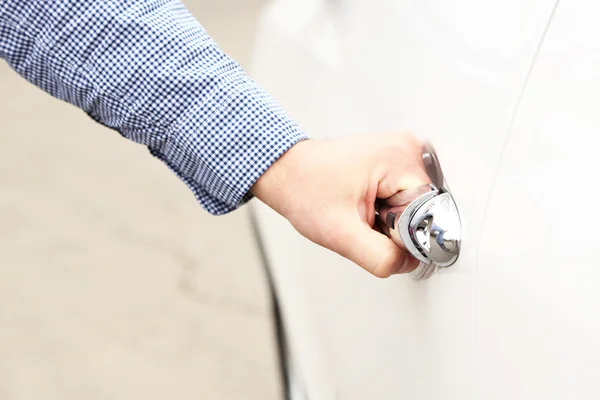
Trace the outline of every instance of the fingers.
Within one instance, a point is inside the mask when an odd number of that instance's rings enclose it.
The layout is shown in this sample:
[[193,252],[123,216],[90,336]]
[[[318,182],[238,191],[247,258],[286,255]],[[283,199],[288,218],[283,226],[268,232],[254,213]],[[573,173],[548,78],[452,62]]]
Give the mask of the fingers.
[[339,253],[352,261],[374,275],[381,278],[386,278],[394,274],[403,273],[416,268],[414,264],[414,259],[401,249],[390,239],[386,236],[372,228],[362,221],[358,221],[354,226],[346,226],[347,233],[339,235],[342,240]]
[[408,206],[411,202],[421,195],[431,191],[429,184],[424,184],[404,190],[400,191],[389,197],[384,200],[385,204],[389,207],[404,207]]
[[429,185],[422,185],[417,187],[399,192],[388,198],[383,200],[379,200],[376,204],[377,210],[379,215],[378,219],[391,228],[392,226],[388,220],[388,213],[391,212],[398,216],[402,214],[402,213],[413,200],[431,190]]
[[423,159],[422,146],[414,145],[407,146],[395,146],[385,152],[385,156],[381,156],[385,171],[385,173],[379,183],[376,196],[385,199],[395,195],[400,192],[431,183],[424,164]]
[[408,256],[407,261],[404,266],[400,273],[403,274],[407,274],[412,272],[419,266],[420,262],[420,261],[415,258],[411,256]]

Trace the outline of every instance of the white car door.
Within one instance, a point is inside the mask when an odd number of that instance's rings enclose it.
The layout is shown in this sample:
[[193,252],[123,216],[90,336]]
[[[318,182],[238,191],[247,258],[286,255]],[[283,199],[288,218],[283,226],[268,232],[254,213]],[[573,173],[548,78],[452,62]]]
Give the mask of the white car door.
[[505,149],[483,228],[474,281],[474,307],[475,367],[478,399],[600,399],[600,246],[596,230],[600,224],[597,183],[599,174],[600,124],[600,4],[591,1],[571,0],[559,4],[534,66]]
[[528,75],[555,8],[556,0],[509,0],[501,2],[423,0],[335,1],[311,0],[277,0],[266,9],[260,22],[251,75],[276,98],[313,138],[390,130],[410,130],[434,142],[461,213],[463,225],[463,249],[458,264],[428,281],[418,283],[403,275],[378,281],[347,261],[301,238],[285,220],[261,205],[256,204],[257,219],[276,286],[294,364],[294,372],[308,399],[477,399],[480,389],[474,382],[483,355],[475,339],[480,329],[477,318],[484,312],[475,301],[483,274],[478,272],[480,240],[486,218],[486,209],[501,156]]

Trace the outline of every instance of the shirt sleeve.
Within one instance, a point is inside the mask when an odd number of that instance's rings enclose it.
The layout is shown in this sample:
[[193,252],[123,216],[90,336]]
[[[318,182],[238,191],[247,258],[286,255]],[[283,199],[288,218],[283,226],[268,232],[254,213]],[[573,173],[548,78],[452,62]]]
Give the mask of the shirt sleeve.
[[150,153],[162,160],[194,193],[204,208],[214,214],[223,214],[236,208],[251,198],[250,188],[266,169],[295,143],[307,137],[269,95],[247,76],[237,63],[224,54],[179,0],[43,0],[0,0],[0,56],[19,74],[49,94],[79,107],[96,121],[117,131],[125,137],[148,147]]

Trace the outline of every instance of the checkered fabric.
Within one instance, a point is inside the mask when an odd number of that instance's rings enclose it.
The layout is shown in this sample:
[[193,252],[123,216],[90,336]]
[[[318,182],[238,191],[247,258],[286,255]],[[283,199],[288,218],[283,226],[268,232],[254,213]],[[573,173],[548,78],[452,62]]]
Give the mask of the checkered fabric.
[[292,145],[306,137],[267,93],[248,77],[237,63],[222,52],[181,2],[173,0],[0,0],[0,55],[18,73],[43,90],[82,109],[94,120],[149,148],[150,152],[170,167],[192,190],[203,207],[213,214],[222,214],[231,211],[250,199],[249,189],[265,170]]

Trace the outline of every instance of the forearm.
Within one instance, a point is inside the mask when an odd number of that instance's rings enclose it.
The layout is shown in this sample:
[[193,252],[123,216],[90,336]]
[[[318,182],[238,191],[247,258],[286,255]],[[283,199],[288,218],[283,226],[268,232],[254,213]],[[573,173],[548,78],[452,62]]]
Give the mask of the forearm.
[[239,65],[224,54],[179,1],[49,1],[11,0],[0,3],[0,55],[22,76],[45,91],[82,109],[95,120],[148,147],[150,152],[162,160],[192,189],[203,206],[212,213],[219,214],[234,209],[250,197],[249,189],[267,168],[295,143],[305,137],[277,104],[243,72]]

